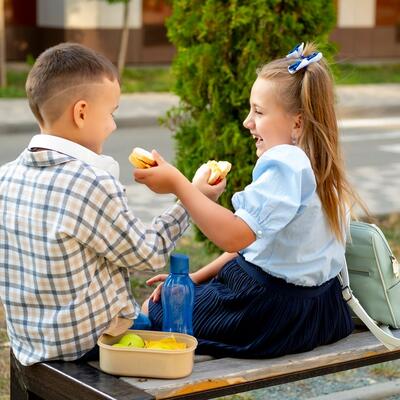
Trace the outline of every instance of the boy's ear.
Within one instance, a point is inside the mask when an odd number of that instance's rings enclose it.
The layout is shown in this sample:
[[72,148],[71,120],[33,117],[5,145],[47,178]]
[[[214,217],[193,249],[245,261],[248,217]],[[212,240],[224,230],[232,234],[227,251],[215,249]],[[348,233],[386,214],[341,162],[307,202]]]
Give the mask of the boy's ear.
[[73,119],[78,128],[82,128],[84,125],[87,115],[87,111],[88,105],[86,101],[84,100],[79,100],[74,104],[73,109]]

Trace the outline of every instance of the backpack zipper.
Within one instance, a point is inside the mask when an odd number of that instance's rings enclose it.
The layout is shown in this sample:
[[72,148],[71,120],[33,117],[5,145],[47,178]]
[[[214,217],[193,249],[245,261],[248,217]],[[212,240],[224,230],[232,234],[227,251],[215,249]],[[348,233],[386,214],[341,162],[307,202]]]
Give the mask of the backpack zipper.
[[396,258],[397,257],[391,256],[392,264],[393,271],[396,278],[399,278],[400,274],[400,265]]
[[400,265],[393,253],[385,237],[378,226],[375,224],[370,224],[373,225],[377,232],[383,240],[390,254],[389,256],[391,260],[393,273],[396,278],[400,278]]

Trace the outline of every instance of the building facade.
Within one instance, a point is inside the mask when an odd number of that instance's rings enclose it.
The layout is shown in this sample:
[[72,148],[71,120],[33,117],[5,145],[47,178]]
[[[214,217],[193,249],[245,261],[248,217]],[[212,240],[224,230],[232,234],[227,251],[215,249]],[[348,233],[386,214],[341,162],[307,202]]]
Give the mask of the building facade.
[[337,0],[337,24],[335,29],[331,35],[331,39],[338,44],[339,53],[338,58],[344,60],[360,60],[365,59],[372,60],[393,59],[400,58],[400,0]]
[[[123,4],[108,4],[106,0],[6,0],[6,25],[7,59],[11,61],[25,61],[29,55],[35,57],[48,47],[63,41],[79,42],[102,52],[113,61],[117,61],[123,16]],[[336,2],[337,12],[337,24],[331,35],[331,39],[336,42],[339,50],[338,59],[351,61],[358,60],[379,60],[400,58],[400,0],[331,0]],[[130,29],[127,63],[135,65],[170,63],[176,50],[168,41],[164,21],[173,12],[167,0],[131,0],[129,17]]]
[[[55,44],[66,41],[78,42],[102,52],[113,61],[117,60],[123,20],[123,7],[122,3],[110,4],[105,0],[6,0],[6,25],[7,59],[11,61],[23,61],[30,55],[35,57],[47,48]],[[131,0],[129,18],[129,44],[127,58],[127,63],[134,64],[161,63],[169,63],[175,51],[173,46],[168,42],[164,21],[171,13],[171,8],[164,0]]]

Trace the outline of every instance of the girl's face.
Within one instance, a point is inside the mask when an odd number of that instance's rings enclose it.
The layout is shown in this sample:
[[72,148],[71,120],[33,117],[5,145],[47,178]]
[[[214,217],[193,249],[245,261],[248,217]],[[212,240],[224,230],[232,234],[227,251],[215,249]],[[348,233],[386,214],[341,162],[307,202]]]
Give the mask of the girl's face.
[[257,78],[252,87],[250,98],[250,111],[243,123],[244,127],[248,129],[256,142],[256,153],[259,158],[267,150],[277,145],[284,144],[292,144],[292,137],[298,138],[298,134],[300,127],[300,115],[291,115],[286,112],[276,99],[275,83],[273,81],[261,78]]

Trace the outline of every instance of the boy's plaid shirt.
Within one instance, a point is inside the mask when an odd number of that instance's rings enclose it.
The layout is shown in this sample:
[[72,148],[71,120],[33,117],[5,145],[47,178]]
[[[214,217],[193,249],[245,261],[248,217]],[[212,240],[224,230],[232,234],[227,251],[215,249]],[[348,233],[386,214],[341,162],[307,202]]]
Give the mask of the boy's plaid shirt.
[[164,267],[176,241],[188,226],[189,220],[185,209],[178,204],[154,220],[151,226],[146,226],[128,210],[126,194],[121,184],[108,173],[63,154],[50,150],[35,152],[25,150],[16,160],[0,168],[0,296],[6,311],[7,325],[12,349],[20,362],[26,366],[44,360],[57,359],[72,360],[81,356],[95,345],[99,336],[116,315],[132,319],[139,313],[139,307],[130,292],[129,273],[132,269],[156,269]]

